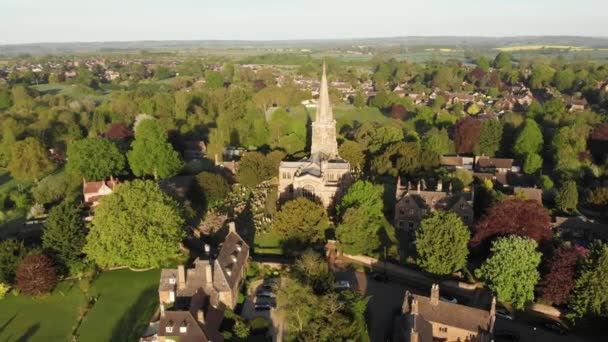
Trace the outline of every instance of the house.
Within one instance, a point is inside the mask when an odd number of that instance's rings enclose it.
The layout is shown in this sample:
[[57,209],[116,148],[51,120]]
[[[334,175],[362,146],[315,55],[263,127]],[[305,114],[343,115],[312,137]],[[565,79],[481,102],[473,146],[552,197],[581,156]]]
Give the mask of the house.
[[447,156],[441,156],[440,161],[440,165],[450,171],[453,171],[457,169],[465,169],[471,171],[473,170],[474,161],[474,157]]
[[497,174],[495,173],[520,172],[520,167],[514,165],[514,160],[505,158],[496,158],[484,156],[475,156],[475,171],[483,173],[490,173]]
[[224,341],[219,331],[225,308],[235,309],[240,288],[245,278],[249,257],[249,247],[236,231],[234,222],[231,222],[226,236],[216,259],[204,260],[197,258],[194,262],[194,268],[187,269],[182,264],[175,268],[161,270],[158,292],[161,312],[157,337],[159,341]]
[[458,341],[465,342],[492,342],[495,321],[496,305],[495,297],[489,310],[485,310],[440,300],[439,285],[433,284],[430,297],[412,294],[406,291],[400,316],[395,319],[394,332],[394,341],[426,342],[439,341],[454,342]]
[[450,211],[456,213],[462,220],[465,225],[472,226],[474,217],[473,204],[474,193],[470,192],[455,193],[451,191],[451,185],[447,192],[443,190],[443,186],[441,181],[439,181],[435,190],[426,190],[424,182],[418,182],[416,189],[412,189],[411,185],[408,181],[407,186],[402,186],[400,176],[397,182],[395,211],[394,209],[394,224],[398,229],[415,230],[430,211],[437,210]]
[[571,99],[567,101],[567,107],[569,112],[581,111],[585,110],[586,107],[588,103],[586,99],[582,98],[584,99]]
[[111,194],[119,183],[117,179],[113,179],[112,175],[108,181],[104,180],[95,182],[88,182],[83,178],[83,190],[84,204],[92,208],[97,206],[100,198],[107,195]]
[[534,200],[535,201],[542,205],[543,205],[542,198],[543,193],[542,189],[541,189],[534,187],[515,187],[514,190],[514,195],[521,198]]

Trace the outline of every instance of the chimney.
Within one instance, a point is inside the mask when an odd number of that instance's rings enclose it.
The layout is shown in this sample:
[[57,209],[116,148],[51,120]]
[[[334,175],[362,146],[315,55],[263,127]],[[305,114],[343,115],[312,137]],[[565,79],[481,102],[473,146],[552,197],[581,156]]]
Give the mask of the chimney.
[[438,305],[439,301],[439,285],[437,284],[433,284],[431,289],[431,293],[430,300],[431,305]]
[[494,326],[496,321],[496,315],[495,317],[496,309],[496,298],[497,297],[493,296],[491,305],[488,330],[491,334],[494,330]]
[[228,224],[229,232],[230,233],[236,233],[236,231],[235,222],[231,222]]
[[400,189],[402,186],[401,182],[401,178],[399,175],[397,178],[397,189]]
[[219,164],[219,157],[217,153],[215,154],[214,155],[215,165],[218,166]]
[[197,319],[201,324],[205,324],[205,317],[204,312],[202,308],[199,308],[197,311]]
[[421,188],[421,184],[420,181],[418,181],[417,186],[417,192],[420,192]]
[[410,333],[410,337],[409,341],[412,342],[419,342],[419,337],[417,332],[416,332],[413,327]]
[[186,287],[185,270],[184,266],[182,265],[178,265],[178,289],[183,289]]
[[161,303],[160,306],[160,316],[163,317],[165,316],[165,310],[164,303]]
[[442,192],[443,190],[443,183],[441,179],[440,179],[437,184],[437,186],[436,191],[438,192]]
[[411,302],[411,308],[410,310],[411,314],[418,314],[418,302],[416,298],[414,297]]
[[205,275],[206,287],[207,289],[211,289],[213,285],[212,267],[210,262],[208,260],[207,263],[205,266]]
[[411,296],[409,290],[406,290],[402,306],[402,313],[405,314],[409,313],[410,311],[410,298]]
[[496,312],[496,298],[497,297],[493,296],[491,304],[490,312],[490,316],[495,316]]
[[421,182],[422,186],[422,190],[424,190],[422,191],[427,190],[426,183],[426,182],[423,178]]

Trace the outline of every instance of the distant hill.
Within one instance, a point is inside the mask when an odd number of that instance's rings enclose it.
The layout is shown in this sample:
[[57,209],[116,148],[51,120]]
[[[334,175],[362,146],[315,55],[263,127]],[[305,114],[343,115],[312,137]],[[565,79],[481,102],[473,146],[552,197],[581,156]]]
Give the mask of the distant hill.
[[231,40],[195,40],[173,41],[138,41],[43,43],[0,45],[0,54],[10,56],[22,54],[42,55],[46,54],[120,52],[142,50],[157,51],[199,49],[232,49],[236,48],[253,49],[276,49],[280,48],[289,49],[318,49],[337,48],[353,46],[385,47],[396,46],[428,46],[486,48],[493,48],[525,45],[526,46],[571,46],[598,49],[608,48],[608,37],[551,36],[482,37],[437,36],[431,37],[409,36],[407,37],[367,38],[345,39],[334,39],[320,40],[316,39],[304,40],[251,41]]

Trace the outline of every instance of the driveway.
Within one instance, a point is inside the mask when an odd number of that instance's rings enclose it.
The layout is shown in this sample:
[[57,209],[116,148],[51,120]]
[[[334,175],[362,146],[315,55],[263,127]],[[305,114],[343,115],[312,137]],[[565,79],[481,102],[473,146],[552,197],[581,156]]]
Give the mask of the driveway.
[[270,311],[256,311],[254,308],[255,293],[258,287],[262,284],[263,280],[257,280],[252,282],[250,286],[247,290],[247,296],[244,301],[241,316],[248,320],[258,317],[262,317],[271,323],[269,331],[271,334],[274,342],[283,342],[284,324],[284,319],[278,308]]

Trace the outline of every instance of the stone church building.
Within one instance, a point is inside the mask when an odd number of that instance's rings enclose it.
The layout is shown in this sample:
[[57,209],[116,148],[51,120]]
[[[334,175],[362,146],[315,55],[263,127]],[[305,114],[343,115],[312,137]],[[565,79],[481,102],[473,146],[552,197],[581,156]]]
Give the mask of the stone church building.
[[327,208],[334,205],[334,198],[352,181],[350,164],[339,156],[336,135],[336,124],[329,99],[328,84],[324,64],[315,119],[312,125],[312,139],[310,156],[299,161],[284,161],[279,164],[279,199],[283,201],[300,196],[305,196],[321,203]]

